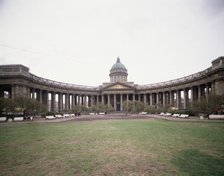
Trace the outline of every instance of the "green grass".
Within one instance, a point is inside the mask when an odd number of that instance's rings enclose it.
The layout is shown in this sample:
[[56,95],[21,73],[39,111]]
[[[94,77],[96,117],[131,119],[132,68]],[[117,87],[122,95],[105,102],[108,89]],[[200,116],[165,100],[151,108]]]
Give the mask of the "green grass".
[[37,176],[48,175],[52,176],[59,175],[162,175],[211,176],[224,175],[224,123],[194,122],[178,122],[158,120],[143,120],[115,120],[76,122],[73,121],[60,123],[32,123],[28,124],[16,123],[12,123],[0,125],[0,175],[19,175],[23,176],[28,175]]

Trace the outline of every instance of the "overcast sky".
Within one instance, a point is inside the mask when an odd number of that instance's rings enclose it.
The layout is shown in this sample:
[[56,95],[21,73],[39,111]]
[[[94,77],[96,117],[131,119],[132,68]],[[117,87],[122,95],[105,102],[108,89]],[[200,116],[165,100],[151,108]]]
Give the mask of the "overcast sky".
[[29,67],[30,71],[38,76],[59,81],[78,84],[96,86],[109,81],[109,71],[119,55],[119,57],[128,70],[128,81],[132,81],[140,85],[165,81],[182,77],[201,71],[211,66],[211,61],[224,54],[224,0],[0,0],[0,64],[22,64]]

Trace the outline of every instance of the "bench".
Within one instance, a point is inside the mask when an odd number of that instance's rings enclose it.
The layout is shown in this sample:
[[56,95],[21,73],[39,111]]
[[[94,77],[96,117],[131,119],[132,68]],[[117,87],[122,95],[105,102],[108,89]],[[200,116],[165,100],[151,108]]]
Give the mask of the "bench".
[[61,118],[64,117],[60,114],[54,116],[57,118]]
[[160,115],[163,116],[166,114],[162,112],[161,111]]
[[105,115],[105,112],[99,112],[99,115]]
[[179,117],[181,115],[179,114],[173,114],[172,117]]
[[64,114],[63,117],[66,118],[71,116],[68,114]]
[[14,117],[14,120],[12,121],[23,121],[24,119],[24,117]]
[[75,117],[75,114],[70,114],[71,117]]
[[6,117],[0,117],[0,122],[4,122],[8,119]]
[[172,113],[166,113],[165,116],[172,116]]
[[178,117],[185,118],[189,118],[189,115],[187,114],[182,114]]
[[211,114],[213,115],[209,115],[209,119],[215,119],[219,120],[220,119],[224,119],[224,115],[215,115]]
[[138,114],[143,115],[147,115],[147,112],[141,112]]
[[12,118],[10,118],[6,121],[9,122],[13,122]]
[[25,119],[23,120],[31,120],[32,122],[33,118],[32,116],[28,116],[23,118]]
[[54,119],[56,118],[53,116],[46,116],[45,118],[49,120]]
[[91,115],[95,115],[95,113],[88,113]]

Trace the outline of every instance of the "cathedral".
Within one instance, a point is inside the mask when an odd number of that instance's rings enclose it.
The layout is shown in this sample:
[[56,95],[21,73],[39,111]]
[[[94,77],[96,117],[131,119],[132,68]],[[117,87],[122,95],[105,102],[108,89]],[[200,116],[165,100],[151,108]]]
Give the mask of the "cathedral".
[[123,111],[123,103],[125,100],[134,101],[140,101],[149,106],[162,107],[172,107],[176,109],[189,109],[195,101],[199,101],[203,98],[208,98],[209,94],[213,94],[220,95],[224,94],[224,57],[221,56],[212,61],[211,67],[188,76],[158,83],[139,85],[128,81],[128,73],[127,69],[120,59],[121,58],[117,58],[116,63],[111,67],[109,75],[110,78],[110,82],[106,82],[99,86],[88,86],[64,83],[43,78],[33,74],[29,70],[29,68],[23,65],[0,65],[0,97],[15,99],[15,97],[25,97],[35,99],[47,107],[49,111],[56,112],[67,111],[71,110],[76,106],[82,105],[88,107],[99,104],[110,105],[114,108],[115,111]]

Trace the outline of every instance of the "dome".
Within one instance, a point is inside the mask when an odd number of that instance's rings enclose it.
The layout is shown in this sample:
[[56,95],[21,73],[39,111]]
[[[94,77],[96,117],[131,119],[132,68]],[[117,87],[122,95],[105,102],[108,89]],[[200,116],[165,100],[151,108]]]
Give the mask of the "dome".
[[112,67],[110,71],[110,73],[121,72],[127,73],[127,70],[125,66],[120,62],[120,58],[118,56],[117,61]]
[[117,61],[111,68],[109,76],[110,76],[110,82],[127,82],[127,77],[128,75],[126,67],[120,62],[120,58],[118,56]]

